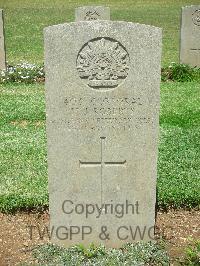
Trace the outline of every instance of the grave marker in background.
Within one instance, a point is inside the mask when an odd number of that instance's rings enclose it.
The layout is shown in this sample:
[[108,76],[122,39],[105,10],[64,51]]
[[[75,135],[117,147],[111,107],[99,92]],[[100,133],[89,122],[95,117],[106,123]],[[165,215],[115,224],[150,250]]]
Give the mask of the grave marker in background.
[[182,8],[181,32],[180,45],[180,63],[188,64],[194,67],[196,67],[194,66],[200,67],[200,5],[198,6],[187,6]]
[[82,6],[84,7],[79,7],[75,9],[75,20],[76,22],[81,21],[85,21],[102,20],[110,20],[110,9],[109,7],[97,6]]
[[5,47],[4,30],[4,16],[3,11],[4,10],[0,9],[0,70],[2,70],[6,69],[6,58]]
[[159,101],[161,42],[161,29],[152,26],[123,22],[115,22],[98,20],[90,23],[80,22],[52,26],[45,29],[46,110],[47,114],[48,164],[50,207],[50,222],[53,229],[53,242],[67,246],[82,243],[86,245],[91,243],[98,244],[102,243],[110,247],[118,247],[127,242],[134,242],[140,240],[151,240],[154,235],[158,141],[159,119]]

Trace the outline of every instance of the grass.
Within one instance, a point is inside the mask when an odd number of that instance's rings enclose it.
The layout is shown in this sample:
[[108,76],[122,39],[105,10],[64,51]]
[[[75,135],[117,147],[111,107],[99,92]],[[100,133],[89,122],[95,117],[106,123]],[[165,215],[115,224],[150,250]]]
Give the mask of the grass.
[[199,123],[200,119],[200,108],[199,104],[200,96],[200,88],[199,83],[191,82],[186,83],[166,83],[162,84],[161,94],[160,133],[159,159],[158,170],[158,205],[166,207],[170,206],[179,207],[192,207],[200,205],[200,144],[199,140],[200,134],[200,127]]
[[16,209],[22,207],[27,207],[42,206],[48,203],[47,184],[47,173],[46,150],[45,124],[44,121],[45,117],[44,100],[44,91],[43,86],[36,85],[32,86],[24,85],[20,86],[12,85],[8,87],[1,87],[1,123],[0,121],[1,131],[0,159],[1,163],[0,170],[1,174],[0,189],[0,210],[7,210]]
[[136,22],[153,25],[163,28],[163,52],[162,65],[164,66],[173,61],[178,63],[179,57],[179,40],[180,18],[181,8],[182,6],[199,4],[199,0],[181,0],[177,1],[171,0],[134,0],[111,0],[107,1],[103,0],[90,1],[82,0],[29,0],[0,0],[0,7],[5,10],[5,26],[7,53],[7,58],[9,63],[19,63],[20,60],[36,63],[43,63],[43,28],[50,25],[74,21],[74,9],[79,6],[86,5],[103,5],[111,7],[111,20],[122,20]]
[[[44,87],[40,84],[23,85],[12,84],[0,85],[0,99],[1,103],[0,122],[1,129],[0,159],[1,163],[0,168],[0,211],[13,211],[20,208],[29,208],[48,205],[47,173],[45,119]],[[177,207],[195,207],[200,205],[200,144],[199,140],[200,132],[200,108],[199,104],[200,96],[200,86],[198,82],[189,82],[185,83],[171,82],[165,82],[161,86],[160,138],[158,172],[158,205],[162,208],[166,208],[170,206]]]

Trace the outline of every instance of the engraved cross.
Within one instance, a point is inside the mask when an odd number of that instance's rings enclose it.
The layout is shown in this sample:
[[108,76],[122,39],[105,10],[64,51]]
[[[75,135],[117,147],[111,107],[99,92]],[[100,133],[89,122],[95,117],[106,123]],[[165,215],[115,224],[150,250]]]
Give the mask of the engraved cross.
[[79,160],[79,163],[80,167],[96,167],[100,166],[101,172],[101,204],[102,202],[103,184],[103,171],[104,167],[109,166],[125,166],[126,164],[126,160],[120,161],[105,161],[104,158],[104,151],[103,153],[104,146],[104,142],[106,138],[107,137],[100,137],[101,141],[101,157],[100,161],[83,161]]

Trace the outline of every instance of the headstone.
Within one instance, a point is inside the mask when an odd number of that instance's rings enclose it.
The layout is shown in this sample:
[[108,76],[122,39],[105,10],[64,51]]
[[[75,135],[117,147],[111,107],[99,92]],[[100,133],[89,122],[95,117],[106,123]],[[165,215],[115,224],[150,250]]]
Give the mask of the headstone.
[[140,240],[152,240],[154,233],[156,193],[157,158],[158,148],[160,64],[161,52],[161,29],[152,26],[123,22],[99,21],[92,22],[78,22],[52,26],[45,29],[46,110],[47,114],[48,164],[50,207],[50,222],[53,242],[67,246],[82,243],[87,246],[92,242],[96,244],[102,243],[109,247],[118,247],[127,242],[134,242]]
[[4,10],[0,9],[0,69],[2,70],[6,69],[6,62],[5,47],[4,31],[4,20],[3,11]]
[[180,51],[180,61],[181,63],[188,64],[194,67],[200,67],[200,5],[198,6],[187,6],[182,8],[182,13],[181,30]]
[[80,7],[76,8],[75,13],[75,20],[76,22],[81,21],[85,21],[102,20],[110,20],[110,9],[109,7],[97,6],[82,6],[84,7]]

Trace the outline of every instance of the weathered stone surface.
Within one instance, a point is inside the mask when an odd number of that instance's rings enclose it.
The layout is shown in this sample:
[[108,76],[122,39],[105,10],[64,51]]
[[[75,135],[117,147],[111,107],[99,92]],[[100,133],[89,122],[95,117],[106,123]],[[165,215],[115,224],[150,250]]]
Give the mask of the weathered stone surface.
[[[66,246],[81,243],[87,245],[92,242],[96,244],[102,243],[111,247],[118,247],[127,242],[132,242],[143,239],[148,240],[153,237],[153,229],[155,218],[158,131],[159,123],[159,96],[160,74],[161,40],[161,29],[149,26],[124,22],[98,21],[71,23],[49,27],[45,29],[46,100],[47,120],[49,193],[50,197],[50,219],[53,230],[53,241]],[[106,227],[110,238],[105,240],[105,236],[100,231]],[[140,236],[137,226],[139,226],[143,236]],[[83,231],[88,234],[81,235]]]
[[6,61],[5,46],[4,31],[4,22],[3,11],[4,10],[0,9],[0,68],[1,70],[6,69]]
[[97,6],[82,6],[84,7],[80,7],[76,8],[75,13],[75,21],[85,21],[102,20],[110,20],[110,9],[109,7]]
[[181,32],[180,45],[180,62],[186,64],[188,64],[194,67],[196,67],[194,66],[200,67],[200,5],[198,6],[187,6],[182,8]]

